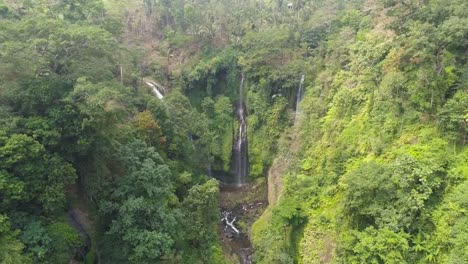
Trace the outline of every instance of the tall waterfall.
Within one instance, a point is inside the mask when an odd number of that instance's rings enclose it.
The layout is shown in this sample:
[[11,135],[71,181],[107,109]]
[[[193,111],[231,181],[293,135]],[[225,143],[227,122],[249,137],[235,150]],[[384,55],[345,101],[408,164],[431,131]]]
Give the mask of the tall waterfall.
[[248,174],[248,151],[247,128],[247,119],[246,121],[247,113],[246,108],[244,100],[244,77],[242,74],[241,82],[239,88],[239,100],[235,107],[235,112],[237,120],[239,125],[238,129],[237,134],[234,139],[232,153],[231,168],[231,172],[235,177],[235,182],[238,187],[243,186],[246,182],[246,178]]
[[304,94],[304,83],[305,75],[302,75],[301,78],[299,88],[297,93],[296,102],[295,119],[294,123],[296,124],[298,121],[301,111],[300,104],[303,98]]

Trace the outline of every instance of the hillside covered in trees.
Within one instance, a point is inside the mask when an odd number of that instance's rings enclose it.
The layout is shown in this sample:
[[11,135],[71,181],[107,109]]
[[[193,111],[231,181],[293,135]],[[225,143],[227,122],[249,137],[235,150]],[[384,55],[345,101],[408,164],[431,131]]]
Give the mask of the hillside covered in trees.
[[[165,0],[0,0],[0,264],[32,263],[142,263],[262,263],[266,264],[321,263],[468,263],[468,15],[468,1],[464,0]],[[249,242],[237,246],[240,237]],[[248,245],[248,253],[238,254]]]

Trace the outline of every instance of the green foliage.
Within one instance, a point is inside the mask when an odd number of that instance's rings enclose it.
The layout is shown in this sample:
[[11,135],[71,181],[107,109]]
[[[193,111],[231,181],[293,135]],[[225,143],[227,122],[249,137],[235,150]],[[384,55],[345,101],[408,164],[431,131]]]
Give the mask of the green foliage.
[[[284,53],[285,49],[289,43],[290,39],[290,33],[287,29],[273,28],[258,32],[250,32],[242,39],[242,48],[246,51],[243,56],[239,60],[239,64],[242,65],[246,72],[258,72],[262,73],[262,67],[266,67],[270,64],[274,65],[283,59],[285,54]],[[256,67],[260,67],[260,69],[256,69]]]
[[197,249],[196,256],[197,256],[196,261],[206,263],[223,263],[220,249],[214,242],[219,239],[217,232],[216,232],[219,215],[218,211],[212,209],[217,207],[218,203],[218,195],[219,191],[218,182],[214,178],[201,185],[195,185],[188,191],[188,195],[183,201],[182,206],[184,213],[184,236],[187,240],[188,244],[186,249],[192,252],[193,248]]
[[341,24],[342,22],[342,26],[347,26],[357,30],[369,29],[372,24],[372,19],[370,16],[366,16],[362,11],[354,9],[353,9],[346,11],[346,12],[340,19]]
[[[42,209],[49,213],[60,211],[63,207],[65,200],[64,190],[65,184],[69,183],[76,177],[74,168],[58,156],[48,154],[42,145],[33,139],[25,135],[17,135],[5,138],[0,143],[0,156],[2,176],[4,184],[14,188],[7,191],[9,195],[5,197],[8,201],[2,201],[3,203],[16,200],[22,203],[30,203],[40,205]],[[13,209],[16,204],[7,204],[3,210]]]
[[14,264],[19,262],[27,264],[28,263],[32,263],[31,259],[27,256],[23,255],[22,252],[24,245],[19,241],[17,237],[19,232],[10,229],[10,223],[8,217],[2,214],[0,217],[0,262],[7,264]]
[[32,253],[32,254],[37,261],[43,261],[47,258],[53,241],[46,229],[40,221],[33,221],[28,224],[24,229],[20,237],[27,247],[28,252]]
[[135,125],[137,130],[145,140],[149,144],[160,145],[164,144],[165,140],[163,136],[162,137],[162,132],[160,127],[158,123],[153,118],[152,113],[148,111],[144,111],[136,116]]
[[84,242],[77,230],[76,230],[66,222],[54,222],[47,227],[50,237],[53,242],[51,245],[51,251],[53,252],[47,259],[48,262],[53,263],[62,263],[68,261],[70,258],[83,243]]
[[[218,96],[214,101],[208,97],[203,100],[202,107],[203,112],[208,118],[209,122],[208,126],[209,132],[204,136],[211,140],[208,147],[211,155],[215,162],[216,167],[221,167],[219,169],[227,171],[229,168],[232,150],[232,134],[234,122],[233,117],[233,107],[228,97],[222,96]],[[221,165],[216,165],[217,161],[221,162]]]
[[468,130],[467,124],[468,120],[468,94],[464,91],[459,91],[450,99],[449,99],[442,109],[439,112],[439,120],[441,129],[449,136],[454,139],[462,139],[463,144],[465,144]]
[[72,21],[76,21],[85,20],[90,21],[95,20],[99,18],[100,13],[104,12],[103,4],[100,0],[86,1],[79,1],[61,0],[58,5],[55,6],[56,10],[53,10],[54,14],[57,11],[62,12],[62,16],[66,19]]
[[424,259],[446,263],[462,263],[468,260],[466,253],[466,234],[467,230],[466,221],[467,215],[465,210],[467,201],[466,198],[468,173],[466,169],[467,155],[466,147],[457,157],[457,160],[450,173],[452,185],[447,194],[443,199],[439,206],[432,212],[432,220],[435,226],[435,231],[433,235],[426,240],[422,240],[426,243],[421,243],[421,249]]
[[[306,220],[306,216],[303,211],[299,202],[293,198],[287,198],[283,199],[273,211],[273,224],[279,226],[286,225],[290,225],[294,227],[298,227],[303,224],[304,224]],[[279,222],[275,224],[275,220]]]
[[448,201],[442,206],[441,210],[436,212],[435,216],[438,229],[436,234],[445,235],[437,238],[441,239],[436,241],[440,243],[439,245],[433,242],[433,246],[437,248],[442,246],[444,250],[436,252],[446,256],[447,263],[462,263],[468,261],[467,248],[467,234],[468,230],[466,210],[462,209],[467,207],[467,196],[468,186],[465,182],[457,187],[452,194],[448,196]]
[[[430,3],[407,1],[392,4],[386,16],[380,16],[383,6],[353,6],[352,2],[328,24],[321,24],[312,19],[302,27],[310,34],[300,38],[310,57],[302,59],[302,65],[311,65],[305,79],[311,80],[301,106],[303,113],[295,129],[287,131],[289,140],[284,141],[286,151],[279,156],[291,164],[281,181],[283,189],[280,200],[270,212],[269,222],[262,218],[254,230],[254,241],[258,263],[279,263],[278,259],[286,252],[299,263],[449,263],[464,262],[464,226],[456,224],[460,212],[454,202],[448,203],[453,191],[465,181],[464,142],[466,132],[465,119],[466,78],[462,72],[466,70],[466,57],[461,51],[467,49],[466,40],[458,39],[466,34],[464,4],[460,1],[434,1]],[[269,80],[259,78],[255,93],[249,94],[255,113],[249,117],[255,127],[261,126],[262,119],[255,108],[262,108],[268,98],[262,99],[259,87],[268,87]],[[297,215],[301,216],[302,227],[284,228]],[[257,53],[257,62],[269,56]],[[331,10],[333,1],[326,1],[325,7]],[[255,74],[265,74],[260,65]],[[281,184],[274,178],[274,188]],[[451,151],[448,143],[454,144]]]
[[[2,77],[10,79],[27,76],[47,76],[59,74],[67,81],[72,81],[79,77],[85,76],[94,80],[103,80],[112,78],[115,63],[112,51],[117,50],[116,44],[108,32],[93,26],[83,26],[41,17],[26,18],[13,25],[9,21],[3,22],[1,26],[8,33],[3,40],[2,49]],[[28,63],[27,58],[33,63]]]
[[446,144],[442,141],[435,140],[426,145],[421,146],[415,145],[403,151],[411,154],[397,157],[393,163],[386,160],[386,164],[380,164],[374,161],[361,165],[344,176],[343,181],[348,186],[346,202],[346,206],[352,214],[356,216],[355,223],[360,226],[376,225],[381,228],[388,228],[396,232],[415,228],[418,217],[427,205],[428,200],[437,195],[446,175],[445,168],[447,164],[445,148]]
[[[183,89],[189,93],[193,93],[196,88],[205,95],[213,97],[220,94],[233,95],[232,91],[229,91],[230,86],[236,85],[239,80],[230,80],[229,76],[238,76],[238,69],[236,69],[236,58],[238,55],[236,50],[228,49],[214,56],[206,58],[193,67],[189,72],[185,72],[181,77],[182,85]],[[226,77],[228,75],[228,79],[223,82],[222,79]],[[227,89],[225,89],[227,85]]]
[[114,215],[107,234],[111,237],[115,237],[122,241],[123,257],[134,263],[152,263],[159,260],[165,255],[171,254],[171,249],[178,233],[177,225],[180,220],[180,212],[171,208],[179,202],[173,193],[172,176],[168,167],[164,165],[162,159],[153,148],[140,141],[136,141],[122,147],[120,151],[125,172],[124,176],[120,179],[116,189],[112,191],[111,200],[102,203],[101,207],[102,213]]
[[[92,242],[93,251],[99,255],[102,263],[151,263],[178,259],[187,263],[202,258],[209,263],[222,263],[222,252],[217,242],[217,186],[199,175],[197,166],[205,168],[202,161],[208,157],[208,121],[193,122],[199,115],[184,95],[176,92],[166,96],[164,102],[154,100],[137,87],[141,72],[137,64],[141,52],[126,50],[117,41],[121,26],[118,21],[122,17],[108,16],[101,1],[59,1],[52,3],[41,1],[0,2],[0,94],[2,130],[0,134],[0,195],[2,263],[64,263],[79,257],[76,250],[84,244],[84,236],[63,220],[66,207],[86,204],[90,212],[79,217],[77,226],[83,225]],[[191,217],[199,217],[196,230],[182,224],[183,217],[192,213]],[[231,111],[229,99],[216,106],[222,119]],[[193,39],[177,31],[178,36],[170,38],[174,45],[187,46],[180,42]],[[220,67],[213,74],[223,71],[226,63],[216,58],[208,67]],[[8,216],[14,220],[15,231],[9,229]],[[66,203],[67,196],[80,200]],[[94,207],[100,207],[100,214],[93,214]],[[194,160],[195,149],[201,160]],[[187,138],[193,134],[194,143]],[[190,230],[185,237],[183,229]],[[210,198],[199,197],[203,193]]]
[[[285,1],[130,1],[126,4],[115,1],[0,1],[0,234],[0,263],[66,263],[83,242],[81,236],[63,220],[67,195],[77,188],[90,206],[101,208],[98,215],[91,215],[94,231],[93,246],[102,263],[223,263],[222,251],[217,241],[217,183],[200,175],[209,163],[216,170],[228,170],[232,153],[232,139],[236,132],[232,106],[239,98],[239,80],[243,75],[248,118],[250,177],[262,177],[278,154],[287,165],[271,183],[284,192],[272,195],[281,199],[253,228],[256,263],[462,263],[467,261],[466,178],[467,88],[468,7],[465,0],[409,1],[293,1],[290,9]],[[150,74],[162,79],[169,90],[163,101],[153,98],[139,87],[143,76]],[[305,91],[300,118],[291,128],[301,74],[306,76]],[[133,49],[127,51],[118,41]]]
[[198,185],[194,185],[188,191],[182,203],[175,193],[175,184],[181,180],[183,184],[188,184],[183,175],[181,179],[176,180],[171,171],[153,147],[148,147],[143,141],[135,141],[121,147],[118,154],[121,159],[124,174],[118,181],[115,188],[111,193],[110,199],[102,202],[100,208],[104,217],[112,220],[109,224],[105,239],[106,243],[111,243],[115,238],[119,240],[119,250],[105,247],[107,256],[106,261],[122,261],[132,263],[151,263],[173,259],[179,254],[177,245],[188,244],[183,248],[189,251],[182,256],[188,260],[193,258],[192,254],[209,263],[220,263],[211,261],[218,253],[213,253],[212,249],[218,246],[213,242],[217,240],[216,229],[218,214],[217,209],[218,186],[214,179]]
[[357,231],[353,231],[348,236],[344,238],[344,242],[345,254],[349,255],[349,263],[408,263],[406,260],[408,254],[409,248],[407,237],[407,235],[403,233],[396,233],[388,229],[377,229],[370,227],[361,232]]

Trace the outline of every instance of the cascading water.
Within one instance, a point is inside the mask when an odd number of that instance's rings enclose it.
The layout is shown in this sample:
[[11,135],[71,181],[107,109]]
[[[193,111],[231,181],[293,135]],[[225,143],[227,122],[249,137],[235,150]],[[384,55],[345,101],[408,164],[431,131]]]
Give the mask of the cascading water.
[[196,141],[192,133],[189,133],[187,137],[191,144],[193,152],[193,161],[197,163],[199,162],[198,150],[197,148]]
[[303,98],[304,94],[304,85],[305,75],[302,75],[301,78],[299,88],[297,93],[296,102],[295,119],[294,123],[296,124],[298,121],[301,111],[300,104]]
[[153,93],[160,99],[162,100],[164,96],[163,95],[158,89],[158,88],[162,90],[163,91],[165,91],[165,88],[160,84],[153,81],[145,81],[145,82],[148,86],[152,88]]
[[196,150],[195,141],[193,137],[193,134],[191,133],[189,133],[188,138],[189,141],[191,142],[192,148],[194,151],[195,152]]
[[246,178],[248,174],[248,151],[247,128],[247,122],[246,118],[247,114],[246,108],[244,100],[244,77],[242,74],[241,82],[239,88],[239,100],[236,105],[235,110],[237,120],[239,125],[237,134],[234,139],[233,145],[231,165],[231,172],[235,177],[235,182],[238,187],[243,186],[246,182]]
[[[246,104],[244,100],[245,95],[244,86],[244,76],[242,75],[239,88],[239,99],[234,106],[235,108],[234,115],[237,120],[238,127],[234,128],[230,172],[222,181],[220,196],[220,208],[222,212],[219,227],[223,244],[231,253],[235,253],[238,257],[240,264],[253,264],[253,248],[249,238],[248,231],[266,207],[267,194],[266,193],[266,185],[247,184],[247,179],[249,172],[248,143],[247,128],[247,113]],[[249,197],[246,202],[245,196]]]
[[211,161],[208,161],[207,166],[207,173],[209,177],[212,177],[213,176],[213,172],[212,165]]

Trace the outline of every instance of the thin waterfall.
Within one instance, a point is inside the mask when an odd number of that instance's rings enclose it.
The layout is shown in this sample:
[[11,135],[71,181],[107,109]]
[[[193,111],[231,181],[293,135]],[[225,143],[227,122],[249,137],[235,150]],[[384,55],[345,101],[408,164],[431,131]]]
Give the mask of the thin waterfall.
[[191,142],[192,148],[195,152],[196,150],[195,141],[193,137],[193,134],[191,133],[188,134],[188,140]]
[[158,98],[162,100],[164,96],[163,95],[158,89],[158,88],[162,90],[163,91],[165,91],[165,89],[161,84],[151,81],[145,81],[146,84],[150,87],[151,87],[152,91]]
[[296,102],[295,119],[294,123],[296,124],[298,121],[299,117],[301,114],[301,110],[300,105],[304,95],[304,85],[305,75],[302,75],[301,78],[299,88],[297,93]]
[[246,118],[247,114],[246,108],[244,100],[244,77],[242,73],[242,76],[239,88],[239,100],[236,105],[235,110],[236,117],[239,125],[237,133],[234,138],[232,156],[231,167],[231,171],[235,177],[235,182],[238,187],[243,186],[246,182],[246,178],[248,174],[248,151],[247,128],[247,122]]
[[198,163],[199,162],[198,151],[195,140],[192,133],[189,133],[187,137],[191,144],[193,152],[193,155],[192,160],[196,163]]
[[209,177],[212,177],[213,176],[212,169],[212,165],[211,161],[208,161],[207,166],[207,173]]
[[243,100],[244,94],[244,76],[242,72],[241,77],[241,79],[239,87],[239,94],[240,102],[244,102],[244,98]]

